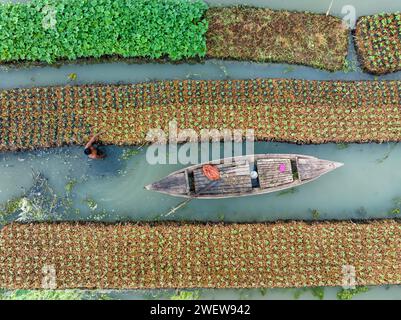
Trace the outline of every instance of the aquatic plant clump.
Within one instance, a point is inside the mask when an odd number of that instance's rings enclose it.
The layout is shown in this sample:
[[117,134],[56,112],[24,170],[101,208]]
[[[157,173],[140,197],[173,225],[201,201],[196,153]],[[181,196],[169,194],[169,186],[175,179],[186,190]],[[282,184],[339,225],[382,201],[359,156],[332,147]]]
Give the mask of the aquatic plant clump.
[[205,224],[171,223],[138,224],[64,223],[9,224],[0,231],[0,287],[6,289],[40,289],[49,275],[42,270],[53,270],[52,289],[84,288],[92,289],[209,288],[256,288],[341,286],[346,284],[362,286],[369,285],[401,284],[401,224],[395,220],[364,222],[288,222],[241,224]]
[[332,71],[344,69],[348,48],[348,30],[339,18],[320,14],[282,11],[274,11],[269,9],[240,7],[224,7],[222,8],[211,8],[207,11],[206,18],[209,24],[207,35],[207,56],[215,58],[246,60],[251,60],[261,62],[273,62],[301,64]]
[[0,300],[82,300],[87,297],[85,297],[85,292],[78,290],[67,290],[63,291],[53,290],[18,290],[7,292],[2,293],[0,289]]
[[0,62],[9,62],[36,61],[51,63],[61,59],[72,60],[79,58],[98,58],[103,56],[142,57],[154,59],[164,57],[174,60],[192,57],[203,56],[206,51],[206,45],[205,34],[207,30],[207,23],[203,18],[207,5],[202,1],[170,0],[33,0],[26,3],[9,3],[0,5]]
[[361,64],[364,70],[371,73],[380,75],[401,70],[401,13],[394,13],[392,14],[378,14],[370,16],[363,16],[358,19],[355,34],[355,44]]
[[33,185],[20,197],[8,201],[4,204],[0,204],[0,227],[7,222],[15,220],[20,222],[39,221],[49,221],[60,220],[61,217],[58,211],[63,204],[62,199],[59,199],[51,187],[46,177],[42,174],[38,172],[33,172]]
[[170,81],[152,82],[129,85],[91,85],[2,90],[0,94],[0,116],[1,120],[0,151],[30,149],[44,147],[56,147],[68,144],[85,144],[92,130],[98,132],[103,131],[100,142],[117,145],[141,145],[146,142],[148,130],[161,128],[168,134],[170,121],[175,120],[179,129],[192,128],[198,133],[203,129],[243,129],[254,129],[255,139],[304,143],[335,143],[401,141],[401,81],[314,81],[283,79],[256,79],[250,80],[216,81]]

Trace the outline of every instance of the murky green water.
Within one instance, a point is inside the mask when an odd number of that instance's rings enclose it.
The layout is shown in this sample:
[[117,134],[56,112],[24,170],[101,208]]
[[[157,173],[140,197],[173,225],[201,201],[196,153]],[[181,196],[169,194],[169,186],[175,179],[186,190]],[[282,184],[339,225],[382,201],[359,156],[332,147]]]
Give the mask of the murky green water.
[[[199,295],[199,299],[206,299],[217,300],[221,299],[226,300],[236,298],[236,299],[275,300],[286,300],[288,299],[303,300],[319,299],[313,289],[269,289],[265,290],[255,289],[241,289],[237,290],[225,289],[212,290],[206,289],[194,291],[196,295]],[[160,290],[138,291],[133,290],[129,291],[116,292],[110,291],[105,293],[108,297],[119,299],[169,299],[177,297],[177,292],[173,290]],[[400,286],[383,286],[381,287],[370,287],[367,292],[356,294],[352,300],[365,300],[388,299],[392,300],[401,299]],[[329,300],[338,299],[337,294],[342,288],[330,287],[332,288],[325,288],[319,292],[323,293],[323,300]]]
[[[287,299],[304,300],[318,299],[329,300],[338,299],[337,295],[342,289],[334,287],[333,288],[305,289],[269,289],[265,290],[255,289],[243,289],[235,290],[236,298],[242,300],[250,299],[257,300],[289,300]],[[96,299],[100,297],[104,298],[119,299],[125,300],[130,299],[140,299],[153,300],[157,299],[170,300],[178,300],[182,291],[168,290],[130,290],[126,291],[97,291],[96,295],[90,292],[82,292],[84,297],[92,299]],[[397,286],[384,286],[375,288],[369,287],[366,292],[362,292],[354,295],[352,299],[357,300],[395,299],[399,299],[399,292],[400,288]],[[232,299],[234,290],[226,289],[221,289],[217,290],[211,289],[205,289],[203,290],[193,290],[185,291],[188,295],[198,299],[223,300],[227,300]]]
[[[103,147],[109,156],[103,161],[87,160],[80,147],[72,147],[27,153],[8,153],[0,155],[0,168],[2,175],[0,183],[0,202],[23,195],[33,186],[32,172],[40,172],[48,179],[50,186],[60,198],[67,197],[71,200],[71,207],[62,215],[63,219],[89,219],[102,216],[104,220],[114,220],[128,219],[132,220],[175,219],[186,220],[265,221],[281,219],[357,219],[395,217],[391,210],[401,207],[401,171],[396,169],[401,158],[401,144],[307,145],[303,146],[277,143],[255,143],[255,153],[302,153],[345,163],[344,166],[310,183],[288,191],[256,196],[223,200],[194,200],[173,215],[162,217],[172,208],[180,203],[183,199],[145,190],[144,186],[159,179],[180,168],[185,165],[150,165],[146,160],[146,147],[127,159],[127,151],[138,148]],[[79,209],[78,216],[75,209]]]
[[[106,300],[112,299],[125,300],[182,300],[183,298],[193,300],[197,299],[204,300],[229,300],[234,299],[245,300],[249,299],[256,300],[287,300],[291,299],[298,300],[332,300],[337,299],[346,300],[341,288],[332,287],[334,288],[312,288],[290,289],[240,289],[236,290],[226,289],[213,289],[191,290],[180,291],[172,290],[122,290],[118,291],[112,290],[104,290],[90,291],[74,290],[58,291],[59,298],[63,297],[70,300],[73,295],[75,299]],[[362,291],[352,295],[352,300],[395,300],[400,299],[400,286],[383,286],[381,287],[364,287]],[[28,298],[37,300],[48,299],[54,299],[55,297],[49,297],[49,292],[43,292],[18,290],[16,291],[0,292],[0,298],[11,299],[9,298],[28,300]]]
[[[183,166],[177,165],[148,165],[145,159],[146,149],[140,150],[139,154],[126,158],[123,153],[136,148],[106,147],[108,158],[103,161],[91,161],[86,159],[80,147],[73,147],[31,152],[0,154],[0,203],[30,193],[41,197],[46,192],[57,199],[53,218],[73,220],[158,220],[168,219],[230,221],[261,221],[281,219],[355,219],[395,217],[395,211],[401,204],[401,172],[398,168],[401,157],[401,144],[325,145],[298,146],[289,144],[259,143],[255,146],[256,153],[268,153],[273,152],[309,154],[325,159],[343,162],[345,166],[289,193],[268,195],[226,200],[195,200],[168,218],[162,216],[179,203],[180,199],[143,190],[143,186]],[[67,65],[59,68],[49,67],[37,67],[21,69],[0,69],[0,88],[26,87],[63,84],[104,83],[128,83],[152,80],[173,79],[240,79],[260,77],[314,79],[368,80],[377,78],[360,72],[352,43],[349,55],[349,71],[332,73],[306,67],[281,64],[261,64],[210,60],[201,64],[139,64],[112,63],[93,65]],[[326,12],[331,1],[297,0],[264,1],[260,0],[207,1],[212,4],[233,4],[244,3],[277,9],[306,10],[317,12]],[[393,12],[401,9],[401,3],[396,0],[373,1],[363,0],[358,1],[334,0],[330,13],[341,16],[344,5],[353,5],[357,16],[381,12]],[[201,298],[218,298],[293,299],[296,289],[282,290],[268,290],[264,296],[260,290],[201,290]],[[401,297],[400,286],[374,288],[356,297],[363,299],[397,299]],[[115,298],[169,298],[175,291],[155,291],[145,291],[112,292],[111,296]],[[41,172],[48,182],[48,188],[44,190],[32,189],[34,182],[32,172]],[[327,288],[325,298],[336,298],[337,288]],[[378,79],[401,79],[401,72],[378,78]],[[310,299],[314,296],[307,290],[299,298]],[[67,76],[71,73],[77,73],[77,80],[71,82]]]

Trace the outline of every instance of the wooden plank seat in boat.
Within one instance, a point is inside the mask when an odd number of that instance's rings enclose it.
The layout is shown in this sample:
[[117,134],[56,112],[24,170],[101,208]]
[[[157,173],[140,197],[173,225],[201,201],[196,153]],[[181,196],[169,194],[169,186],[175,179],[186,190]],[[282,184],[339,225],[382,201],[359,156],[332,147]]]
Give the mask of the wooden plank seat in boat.
[[220,164],[216,165],[220,173],[220,179],[216,181],[216,185],[209,187],[215,181],[211,181],[203,174],[202,167],[198,168],[193,171],[194,177],[195,193],[200,194],[220,194],[235,193],[250,192],[252,189],[252,185],[250,175],[250,170],[248,161],[242,161],[240,162],[236,162],[225,164]]
[[313,179],[320,175],[332,170],[336,167],[333,167],[331,162],[325,160],[317,159],[308,159],[298,158],[297,160],[297,164],[298,174],[301,181],[307,180],[309,179]]
[[[260,159],[256,161],[257,167],[260,187],[263,189],[270,188],[286,184],[293,182],[293,176],[292,172],[291,163],[289,159]],[[284,165],[285,169],[282,173],[280,170],[280,165]]]

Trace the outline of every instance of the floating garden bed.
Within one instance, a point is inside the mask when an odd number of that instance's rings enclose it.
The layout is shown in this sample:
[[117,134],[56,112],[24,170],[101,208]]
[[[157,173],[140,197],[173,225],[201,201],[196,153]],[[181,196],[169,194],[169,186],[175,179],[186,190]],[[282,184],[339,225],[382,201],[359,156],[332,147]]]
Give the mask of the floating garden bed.
[[333,71],[343,69],[348,51],[348,31],[340,19],[336,17],[319,14],[282,11],[273,11],[268,9],[239,7],[228,7],[226,8],[211,8],[207,11],[206,18],[209,24],[207,35],[207,55],[214,58],[249,60],[261,62],[273,62],[302,64]]
[[111,288],[123,289],[178,288],[237,288],[342,286],[350,276],[355,275],[356,285],[370,285],[401,284],[401,224],[394,220],[364,222],[287,222],[244,224],[192,224],[180,223],[130,224],[67,223],[53,224],[44,223],[7,225],[0,232],[0,287],[7,289],[42,289],[44,275],[42,270],[51,270],[56,276],[55,289],[76,288],[98,289]]
[[401,13],[396,13],[392,14],[380,14],[369,16],[360,17],[357,23],[355,35],[355,44],[363,69],[370,73],[380,75],[401,70]]
[[71,62],[91,62],[123,60],[124,61],[175,61],[194,60],[206,56],[213,58],[294,63],[307,65],[333,71],[343,69],[348,48],[348,32],[339,18],[318,14],[281,11],[273,11],[268,9],[244,7],[208,8],[204,1],[170,0],[163,1],[153,0],[33,0],[26,3],[0,4],[0,63],[15,66],[21,66],[43,64],[59,64]]
[[176,120],[179,129],[191,128],[200,133],[201,129],[254,129],[256,140],[282,141],[298,143],[335,143],[401,141],[401,81],[358,81],[352,82],[273,79],[258,79],[253,80],[213,81],[171,81],[153,82],[128,85],[92,85],[2,90],[0,94],[0,151],[55,147],[71,144],[85,144],[91,131],[105,131],[100,140],[105,144],[124,145],[137,145],[145,143],[149,129],[162,128],[168,133],[169,121]]
[[175,60],[205,55],[206,48],[205,33],[207,29],[207,23],[203,18],[207,5],[202,1],[156,0],[34,0],[27,3],[5,4],[0,4],[0,61],[4,63],[11,62],[22,62],[27,61],[53,63],[59,60],[74,60],[80,58],[98,58],[104,56],[116,55],[124,58],[139,57],[154,59],[165,57]]

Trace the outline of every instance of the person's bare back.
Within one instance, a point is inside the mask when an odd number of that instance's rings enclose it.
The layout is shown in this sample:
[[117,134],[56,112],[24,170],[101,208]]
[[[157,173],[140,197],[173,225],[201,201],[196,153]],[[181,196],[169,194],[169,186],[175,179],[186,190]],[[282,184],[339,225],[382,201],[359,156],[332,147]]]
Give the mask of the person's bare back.
[[91,159],[102,159],[106,157],[106,154],[94,146],[93,145],[101,134],[102,134],[102,132],[93,136],[88,142],[85,146],[84,153]]

